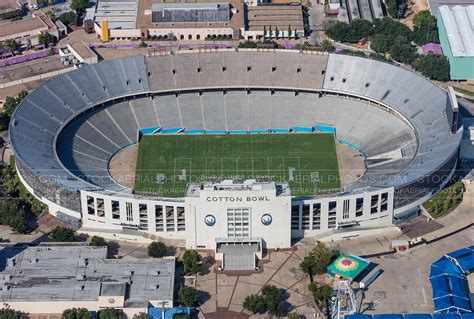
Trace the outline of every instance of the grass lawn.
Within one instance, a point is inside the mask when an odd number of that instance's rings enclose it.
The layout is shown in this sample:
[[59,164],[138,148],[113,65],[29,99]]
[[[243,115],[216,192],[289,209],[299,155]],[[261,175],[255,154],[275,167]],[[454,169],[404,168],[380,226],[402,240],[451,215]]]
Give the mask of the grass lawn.
[[330,134],[270,134],[250,135],[151,135],[143,136],[139,144],[135,186],[135,191],[139,193],[151,193],[166,197],[182,197],[185,193],[186,185],[191,182],[210,181],[220,181],[224,179],[246,179],[253,178],[271,180],[278,182],[288,182],[294,196],[304,196],[338,190],[340,186],[337,158],[334,137]]

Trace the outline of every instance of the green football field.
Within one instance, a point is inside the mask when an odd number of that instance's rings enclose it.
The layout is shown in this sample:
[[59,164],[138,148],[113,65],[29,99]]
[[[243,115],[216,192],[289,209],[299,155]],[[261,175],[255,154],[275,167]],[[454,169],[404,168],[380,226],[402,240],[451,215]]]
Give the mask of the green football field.
[[146,135],[141,138],[139,145],[135,183],[135,192],[157,194],[164,197],[181,197],[185,195],[186,185],[191,182],[196,183],[202,181],[220,181],[224,179],[234,179],[243,180],[247,179],[270,180],[278,182],[288,182],[293,196],[304,196],[338,190],[340,186],[338,166],[334,137],[330,134],[268,134],[250,135]]

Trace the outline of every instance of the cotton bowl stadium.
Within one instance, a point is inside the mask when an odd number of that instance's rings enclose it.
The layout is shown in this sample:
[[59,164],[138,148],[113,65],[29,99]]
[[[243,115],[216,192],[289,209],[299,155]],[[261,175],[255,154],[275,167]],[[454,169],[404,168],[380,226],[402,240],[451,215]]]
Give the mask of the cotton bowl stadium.
[[315,52],[228,49],[217,51],[192,51],[106,60],[53,78],[28,95],[19,105],[11,121],[9,133],[19,175],[31,193],[47,205],[52,214],[89,232],[118,239],[146,240],[164,238],[185,240],[187,248],[214,249],[218,259],[228,255],[225,265],[229,269],[249,266],[232,263],[233,255],[261,256],[263,248],[288,248],[298,238],[328,235],[347,236],[388,227],[416,211],[418,207],[446,184],[455,170],[462,129],[458,121],[458,105],[451,91],[444,91],[423,77],[398,66],[365,58]]

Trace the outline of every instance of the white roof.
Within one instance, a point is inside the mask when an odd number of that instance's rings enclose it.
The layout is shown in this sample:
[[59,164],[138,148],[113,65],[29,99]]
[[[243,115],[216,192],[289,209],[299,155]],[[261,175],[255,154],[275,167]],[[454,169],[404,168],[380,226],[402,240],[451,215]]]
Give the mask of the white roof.
[[461,6],[450,7],[446,6],[439,7],[439,10],[446,32],[449,43],[453,56],[474,56],[474,5],[465,7]]

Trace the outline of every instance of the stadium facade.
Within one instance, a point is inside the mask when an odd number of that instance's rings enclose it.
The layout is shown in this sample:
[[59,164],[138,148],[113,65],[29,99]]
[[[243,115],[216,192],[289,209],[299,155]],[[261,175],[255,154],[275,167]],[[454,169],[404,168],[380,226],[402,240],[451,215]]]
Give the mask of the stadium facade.
[[[224,50],[217,52],[198,52],[146,57],[140,56],[104,61],[52,79],[34,91],[18,106],[10,125],[10,137],[20,178],[34,195],[49,206],[50,212],[62,219],[81,225],[85,229],[122,238],[143,236],[185,239],[187,248],[206,248],[233,255],[227,245],[244,243],[258,255],[263,248],[287,248],[294,238],[319,235],[336,231],[355,233],[393,224],[395,220],[413,212],[447,182],[455,170],[461,135],[454,106],[456,102],[450,95],[419,75],[387,63],[352,56],[293,51]],[[251,181],[189,184],[185,193],[177,198],[162,198],[154,194],[139,195],[112,178],[109,172],[110,159],[119,151],[137,142],[141,132],[166,134],[187,131],[232,133],[270,132],[278,130],[297,131],[301,129],[331,131],[336,140],[357,150],[365,159],[366,173],[335,194],[295,197],[286,183]]]

